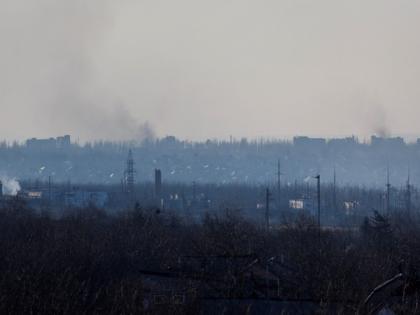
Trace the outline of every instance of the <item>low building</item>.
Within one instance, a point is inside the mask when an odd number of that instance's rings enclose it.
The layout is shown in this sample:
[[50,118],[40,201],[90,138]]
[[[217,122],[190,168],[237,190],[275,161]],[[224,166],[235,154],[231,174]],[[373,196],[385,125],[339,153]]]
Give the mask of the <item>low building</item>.
[[289,208],[292,210],[302,210],[307,211],[314,215],[315,213],[314,200],[309,198],[301,198],[299,199],[293,199],[289,200]]
[[357,201],[351,200],[353,201],[344,201],[343,205],[346,213],[346,215],[350,215],[354,213],[360,205],[358,201]]

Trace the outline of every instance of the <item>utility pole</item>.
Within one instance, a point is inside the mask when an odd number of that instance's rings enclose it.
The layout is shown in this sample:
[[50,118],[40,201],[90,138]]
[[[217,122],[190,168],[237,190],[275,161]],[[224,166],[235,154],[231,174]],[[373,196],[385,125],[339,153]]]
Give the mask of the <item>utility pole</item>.
[[390,213],[390,188],[391,190],[390,178],[389,163],[387,166],[387,176],[386,193],[386,200],[387,206],[386,204],[387,210],[387,214],[389,217]]
[[277,198],[278,208],[279,214],[281,211],[281,174],[281,168],[280,159],[278,160],[277,175]]
[[337,195],[336,186],[337,188],[336,179],[336,169],[334,166],[333,183],[333,199],[334,215],[338,214],[337,213]]
[[267,231],[269,231],[269,227],[270,221],[269,223],[270,216],[269,218],[270,202],[271,194],[269,188],[267,188],[266,191],[266,206],[265,219],[266,227]]
[[409,216],[411,212],[411,192],[410,175],[410,168],[408,171],[407,185],[406,198],[406,209]]
[[49,176],[48,179],[48,207],[51,208],[51,176]]
[[318,219],[319,237],[319,242],[321,238],[321,195],[320,178],[321,178],[320,175],[315,176],[315,178],[316,180],[317,178],[317,201]]

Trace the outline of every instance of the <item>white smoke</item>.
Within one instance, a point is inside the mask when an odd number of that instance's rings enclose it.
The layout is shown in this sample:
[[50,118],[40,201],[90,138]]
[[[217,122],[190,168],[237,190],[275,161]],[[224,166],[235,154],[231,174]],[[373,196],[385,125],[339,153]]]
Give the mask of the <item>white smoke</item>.
[[303,182],[304,180],[304,183],[308,183],[312,178],[311,176],[306,176],[308,177],[304,178]]
[[2,176],[1,178],[0,176],[0,181],[2,182],[3,186],[3,194],[6,195],[10,195],[15,196],[21,189],[21,187],[19,183],[16,178],[11,178],[6,176]]

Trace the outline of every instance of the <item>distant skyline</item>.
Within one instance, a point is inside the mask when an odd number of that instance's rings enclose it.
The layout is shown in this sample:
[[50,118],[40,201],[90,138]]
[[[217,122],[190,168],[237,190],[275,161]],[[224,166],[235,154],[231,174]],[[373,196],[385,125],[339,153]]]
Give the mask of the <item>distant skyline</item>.
[[[328,141],[336,139],[342,139],[354,137],[359,143],[366,144],[370,144],[372,136],[391,139],[398,138],[402,138],[406,144],[417,144],[420,139],[420,136],[412,134],[413,135],[381,135],[373,134],[369,136],[345,135],[331,135],[327,136],[321,135],[313,135],[303,134],[289,135],[274,137],[246,137],[238,135],[231,135],[227,137],[211,137],[200,139],[182,138],[172,134],[160,135],[162,136],[155,135],[148,140],[161,140],[167,137],[174,137],[179,141],[186,141],[190,142],[203,143],[209,140],[212,141],[224,141],[228,142],[232,140],[235,142],[239,142],[245,139],[250,142],[263,140],[266,141],[284,141],[293,142],[295,137],[322,138]],[[132,142],[136,145],[141,145],[144,139],[137,138],[119,139],[96,138],[90,139],[83,139],[76,135],[70,135],[71,139],[71,143],[74,143],[82,145],[88,143],[104,141],[119,142]],[[45,139],[54,139],[64,135],[57,135],[48,135],[44,137],[31,136],[27,138],[18,140],[19,139],[12,139],[0,138],[0,142],[5,141],[11,145],[15,141],[20,144],[25,144],[27,140],[36,139],[40,140]]]
[[331,137],[356,135],[361,139],[368,139],[372,134],[401,135],[411,142],[420,135],[420,36],[420,2],[405,0],[358,0],[348,1],[322,0],[215,0],[211,1],[181,0],[174,1],[92,0],[55,1],[0,0],[0,139],[23,140],[33,137],[41,138],[69,134],[81,141],[97,139],[126,140],[154,135],[161,137],[168,135],[194,140],[240,138],[290,138],[296,135]]

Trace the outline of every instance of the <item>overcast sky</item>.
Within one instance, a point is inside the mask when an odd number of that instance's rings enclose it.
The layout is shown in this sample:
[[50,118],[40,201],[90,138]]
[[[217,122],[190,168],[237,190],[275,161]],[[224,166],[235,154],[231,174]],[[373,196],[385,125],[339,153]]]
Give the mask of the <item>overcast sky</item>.
[[0,0],[0,138],[13,139],[53,136],[68,133],[83,140],[104,138],[113,139],[128,139],[150,133],[152,128],[159,137],[171,134],[184,138],[195,139],[238,137],[285,137],[297,134],[332,136],[356,134],[363,137],[373,133],[420,134],[420,1],[396,0],[206,0],[120,0],[116,1],[98,0]]

